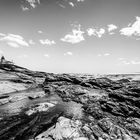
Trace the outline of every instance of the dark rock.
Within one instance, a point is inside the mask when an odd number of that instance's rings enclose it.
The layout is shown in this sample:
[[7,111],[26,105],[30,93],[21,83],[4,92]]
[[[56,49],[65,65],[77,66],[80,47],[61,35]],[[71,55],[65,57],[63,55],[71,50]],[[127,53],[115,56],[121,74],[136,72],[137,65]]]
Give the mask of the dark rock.
[[118,75],[114,76],[118,80],[110,80],[113,79],[113,75],[95,78],[94,76],[90,75],[62,74],[57,74],[31,71],[13,64],[4,64],[0,66],[0,139],[5,140],[22,140],[33,139],[60,140],[58,139],[67,140],[65,139],[72,140],[140,140],[140,81],[132,80],[124,76]]

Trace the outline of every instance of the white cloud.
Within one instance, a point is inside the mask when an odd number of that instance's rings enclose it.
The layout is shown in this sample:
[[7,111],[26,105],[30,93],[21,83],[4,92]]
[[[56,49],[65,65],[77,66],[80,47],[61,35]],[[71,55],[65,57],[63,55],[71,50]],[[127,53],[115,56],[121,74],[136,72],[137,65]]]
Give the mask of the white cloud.
[[125,58],[118,58],[118,60],[125,60]]
[[104,56],[109,56],[110,54],[109,53],[105,53]]
[[120,32],[120,34],[127,36],[132,36],[132,35],[136,36],[140,36],[140,17],[136,17],[136,21],[132,24],[129,24],[129,26],[121,29]]
[[101,57],[102,55],[103,54],[98,54],[98,57]]
[[122,64],[127,65],[129,65],[131,63],[125,60],[124,61],[123,59]]
[[59,6],[63,8],[66,8],[66,6],[62,5],[64,4],[59,3]]
[[89,36],[96,35],[96,30],[97,29],[89,28],[87,29],[87,33]]
[[140,64],[140,61],[131,60],[131,64],[138,65],[136,64]]
[[25,0],[27,3],[28,1],[28,3],[31,7],[32,8],[36,8],[37,5],[40,4],[40,0]]
[[13,42],[7,42],[8,45],[15,48],[19,48],[20,47],[17,43]]
[[29,40],[29,44],[31,45],[35,45],[35,42],[33,40]]
[[44,57],[49,58],[50,58],[50,55],[48,54],[44,54]]
[[5,34],[1,33],[0,32],[0,36],[5,36]]
[[22,10],[25,11],[29,11],[30,9],[28,7],[21,5]]
[[105,54],[100,54],[96,55],[99,57],[104,56],[109,56],[111,54],[109,53],[103,53]]
[[85,40],[83,35],[84,33],[84,31],[81,31],[81,27],[80,29],[81,25],[80,26],[79,24],[78,29],[74,29],[72,30],[72,34],[68,34],[64,36],[66,37],[60,39],[61,41],[70,43],[75,44]]
[[87,30],[87,34],[90,36],[94,35],[95,36],[100,38],[104,35],[102,34],[105,34],[105,29],[101,28],[99,30],[94,28],[88,28]]
[[42,40],[39,40],[42,45],[49,45],[50,46],[55,44],[57,43],[53,40],[45,39],[46,40],[40,39]]
[[77,0],[77,2],[84,2],[86,0]]
[[74,54],[71,52],[67,52],[63,54],[66,56],[67,55],[72,56]]
[[69,6],[70,4],[73,8],[75,6],[73,2],[69,2]]
[[110,35],[114,35],[116,33],[112,32],[109,32]]
[[41,34],[44,32],[40,30],[39,29],[38,33]]
[[118,27],[117,26],[113,24],[109,24],[108,27],[108,32],[111,32],[117,29]]
[[22,46],[28,47],[29,45],[24,39],[23,37],[19,35],[11,34],[6,35],[4,34],[1,38],[0,36],[0,41],[6,41],[8,45],[12,46],[13,47],[17,47],[15,48]]
[[98,32],[97,30],[96,32],[97,35],[100,39],[104,33],[105,35],[105,29],[101,28]]
[[118,60],[121,62],[118,64],[131,65],[136,65],[140,64],[140,59],[136,58],[132,60],[125,58],[119,58]]
[[[41,4],[41,0],[23,0],[21,7],[23,11],[28,11],[28,10],[36,8],[37,6]],[[62,0],[56,2],[60,7],[65,8],[66,8],[66,4],[68,3],[68,4],[73,7],[76,5],[71,1],[70,3],[68,0],[60,1]],[[75,0],[75,4],[76,3],[84,2],[86,0]]]

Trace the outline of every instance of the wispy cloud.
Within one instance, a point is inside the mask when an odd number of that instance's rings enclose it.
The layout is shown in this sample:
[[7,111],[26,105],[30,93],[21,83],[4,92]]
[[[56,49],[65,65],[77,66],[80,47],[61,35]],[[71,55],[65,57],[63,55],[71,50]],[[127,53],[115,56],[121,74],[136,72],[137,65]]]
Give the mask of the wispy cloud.
[[43,45],[49,45],[50,46],[55,44],[57,43],[53,40],[45,39],[44,40],[42,39],[38,41]]
[[50,55],[48,54],[44,54],[44,57],[49,58],[50,58]]
[[105,33],[105,29],[102,28],[98,29],[93,28],[89,28],[87,29],[87,33],[89,36],[93,36],[91,35],[101,38]]
[[136,64],[140,64],[140,59],[139,61],[131,60],[131,64],[138,65]]
[[[21,8],[23,11],[27,11],[35,8],[39,5],[41,4],[41,0],[23,0],[21,7]],[[66,5],[70,5],[71,7],[75,7],[75,5],[78,5],[76,4],[86,1],[84,0],[76,0],[72,1],[72,0],[70,2],[67,0],[63,0],[65,1],[56,1],[56,4],[59,4],[57,5],[63,8],[66,8]]]
[[21,7],[23,11],[27,11],[31,9],[38,7],[36,6],[40,4],[40,0],[24,0],[22,5],[21,6]]
[[73,2],[69,2],[69,6],[70,4],[72,7],[76,7],[75,6]]
[[92,28],[88,28],[87,31],[87,33],[89,36],[96,35],[96,29]]
[[29,45],[24,39],[22,36],[13,34],[7,34],[9,35],[4,34],[0,37],[0,41],[6,41],[9,46],[19,48],[17,47],[23,46],[28,47]]
[[118,27],[117,26],[113,24],[109,24],[108,27],[108,31],[111,35],[112,33],[112,31],[116,30]]
[[64,53],[64,56],[68,56],[66,55],[72,56],[74,54],[71,52],[68,52]]
[[105,53],[104,54],[100,54],[96,55],[99,57],[106,56],[112,55],[109,53]]
[[77,2],[84,2],[86,0],[77,0]]
[[104,33],[105,35],[105,29],[102,28],[98,31],[96,31],[96,34],[100,39]]
[[70,43],[75,44],[85,40],[83,35],[84,33],[84,31],[81,31],[81,24],[80,26],[79,24],[78,29],[73,29],[72,32],[73,33],[67,34],[62,38],[60,39],[61,41]]
[[109,53],[105,53],[104,56],[109,56],[110,54]]
[[119,64],[128,65],[136,65],[140,64],[140,59],[137,58],[136,60],[136,58],[131,60],[132,59],[122,58],[117,59],[119,60]]
[[121,35],[130,36],[134,35],[135,36],[140,36],[140,17],[136,17],[136,21],[131,25],[130,23],[128,26],[121,29],[120,32]]
[[28,7],[21,5],[21,9],[24,11],[29,11],[30,9]]
[[31,45],[35,45],[35,42],[31,39],[30,41],[29,39],[29,44]]
[[44,32],[40,30],[39,29],[38,33],[41,34]]
[[19,48],[20,47],[17,43],[13,42],[7,42],[8,45],[15,48]]

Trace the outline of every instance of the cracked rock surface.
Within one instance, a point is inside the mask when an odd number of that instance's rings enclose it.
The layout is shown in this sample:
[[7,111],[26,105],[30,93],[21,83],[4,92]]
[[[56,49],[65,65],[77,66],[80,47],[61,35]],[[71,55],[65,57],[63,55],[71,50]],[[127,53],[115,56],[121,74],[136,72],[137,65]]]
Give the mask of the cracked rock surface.
[[0,140],[140,140],[140,75],[136,74],[124,75],[104,75],[100,76],[76,74],[57,74],[31,71],[27,69],[15,65],[7,64],[0,65]]

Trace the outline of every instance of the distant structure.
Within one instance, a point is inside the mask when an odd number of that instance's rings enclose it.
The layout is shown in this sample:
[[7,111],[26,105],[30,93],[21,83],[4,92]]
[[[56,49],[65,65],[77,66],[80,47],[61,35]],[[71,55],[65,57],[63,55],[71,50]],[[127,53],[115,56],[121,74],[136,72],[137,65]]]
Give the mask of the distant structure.
[[4,56],[2,56],[0,62],[0,64],[4,64],[6,61]]
[[6,60],[4,56],[1,56],[0,63],[1,64],[13,64],[13,62],[9,61]]

